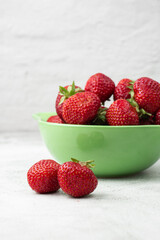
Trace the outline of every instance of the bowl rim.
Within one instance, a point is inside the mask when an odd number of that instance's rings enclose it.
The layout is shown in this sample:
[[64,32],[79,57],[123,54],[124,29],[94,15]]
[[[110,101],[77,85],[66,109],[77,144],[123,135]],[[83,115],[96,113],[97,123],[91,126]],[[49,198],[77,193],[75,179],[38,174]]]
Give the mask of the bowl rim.
[[128,125],[118,126],[102,125],[91,125],[69,124],[63,124],[48,122],[41,119],[40,115],[45,114],[57,115],[57,113],[55,112],[37,112],[39,113],[32,114],[32,117],[40,123],[42,123],[46,125],[56,126],[61,127],[69,127],[86,128],[110,128],[108,129],[115,128],[113,129],[118,128],[147,128],[160,128],[160,125]]

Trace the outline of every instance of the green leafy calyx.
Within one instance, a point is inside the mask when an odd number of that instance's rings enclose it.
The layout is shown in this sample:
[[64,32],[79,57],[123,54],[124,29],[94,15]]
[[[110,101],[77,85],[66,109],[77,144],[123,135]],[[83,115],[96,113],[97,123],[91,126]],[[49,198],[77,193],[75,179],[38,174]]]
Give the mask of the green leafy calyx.
[[80,161],[74,158],[71,158],[72,161],[76,163],[79,163],[82,167],[85,166],[91,169],[91,168],[95,167],[95,164],[93,164],[94,160],[90,160],[83,162]]
[[79,92],[85,91],[83,90],[82,89],[78,87],[78,88],[75,87],[75,83],[74,80],[71,86],[70,84],[67,88],[67,89],[64,87],[60,86],[59,88],[59,92],[61,93],[58,93],[62,96],[60,100],[59,105],[63,103],[64,101],[65,100],[69,98],[71,96]]
[[107,108],[103,107],[100,107],[98,110],[97,114],[95,118],[92,122],[93,125],[103,125],[107,123],[106,116]]

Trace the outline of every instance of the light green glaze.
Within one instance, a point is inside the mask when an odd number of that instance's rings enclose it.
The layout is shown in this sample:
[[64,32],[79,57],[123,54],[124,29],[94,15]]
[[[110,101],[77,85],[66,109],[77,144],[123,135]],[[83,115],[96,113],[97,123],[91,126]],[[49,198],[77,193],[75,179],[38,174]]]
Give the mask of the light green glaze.
[[93,171],[98,176],[119,176],[131,174],[139,172],[153,165],[160,157],[160,125],[132,126],[103,126],[81,125],[58,124],[45,122],[49,116],[54,115],[54,113],[39,113],[32,116],[38,120],[40,131],[43,139],[47,147],[54,159],[61,163],[68,161],[72,157],[82,161],[90,160],[94,160],[96,165]]

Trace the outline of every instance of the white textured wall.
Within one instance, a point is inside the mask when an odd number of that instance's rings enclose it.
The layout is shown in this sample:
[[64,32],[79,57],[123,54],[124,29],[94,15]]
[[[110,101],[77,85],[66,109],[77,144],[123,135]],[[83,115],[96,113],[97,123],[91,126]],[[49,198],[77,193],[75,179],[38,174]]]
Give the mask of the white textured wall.
[[54,103],[59,84],[64,85],[70,83],[75,80],[77,84],[84,87],[85,83],[89,76],[97,72],[102,72],[109,76],[116,82],[125,76],[134,79],[144,76],[149,76],[160,82],[160,0],[80,0],[82,1],[73,0],[0,0],[0,108],[1,112],[0,123],[0,131],[31,130],[37,130],[37,123],[31,118],[32,113],[43,111],[50,111],[54,110]]

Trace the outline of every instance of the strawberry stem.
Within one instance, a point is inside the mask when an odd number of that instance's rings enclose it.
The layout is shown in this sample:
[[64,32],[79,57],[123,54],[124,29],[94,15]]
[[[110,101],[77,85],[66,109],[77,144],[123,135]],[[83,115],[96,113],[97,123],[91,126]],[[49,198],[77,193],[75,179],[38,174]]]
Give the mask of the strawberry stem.
[[107,120],[106,122],[106,116],[107,108],[105,107],[100,107],[98,110],[98,111],[95,118],[92,122],[93,125],[102,125],[106,124]]
[[82,167],[85,166],[91,169],[91,168],[95,167],[95,164],[91,164],[95,161],[94,160],[90,160],[83,162],[80,161],[74,158],[71,158],[72,161],[76,163],[79,163]]

